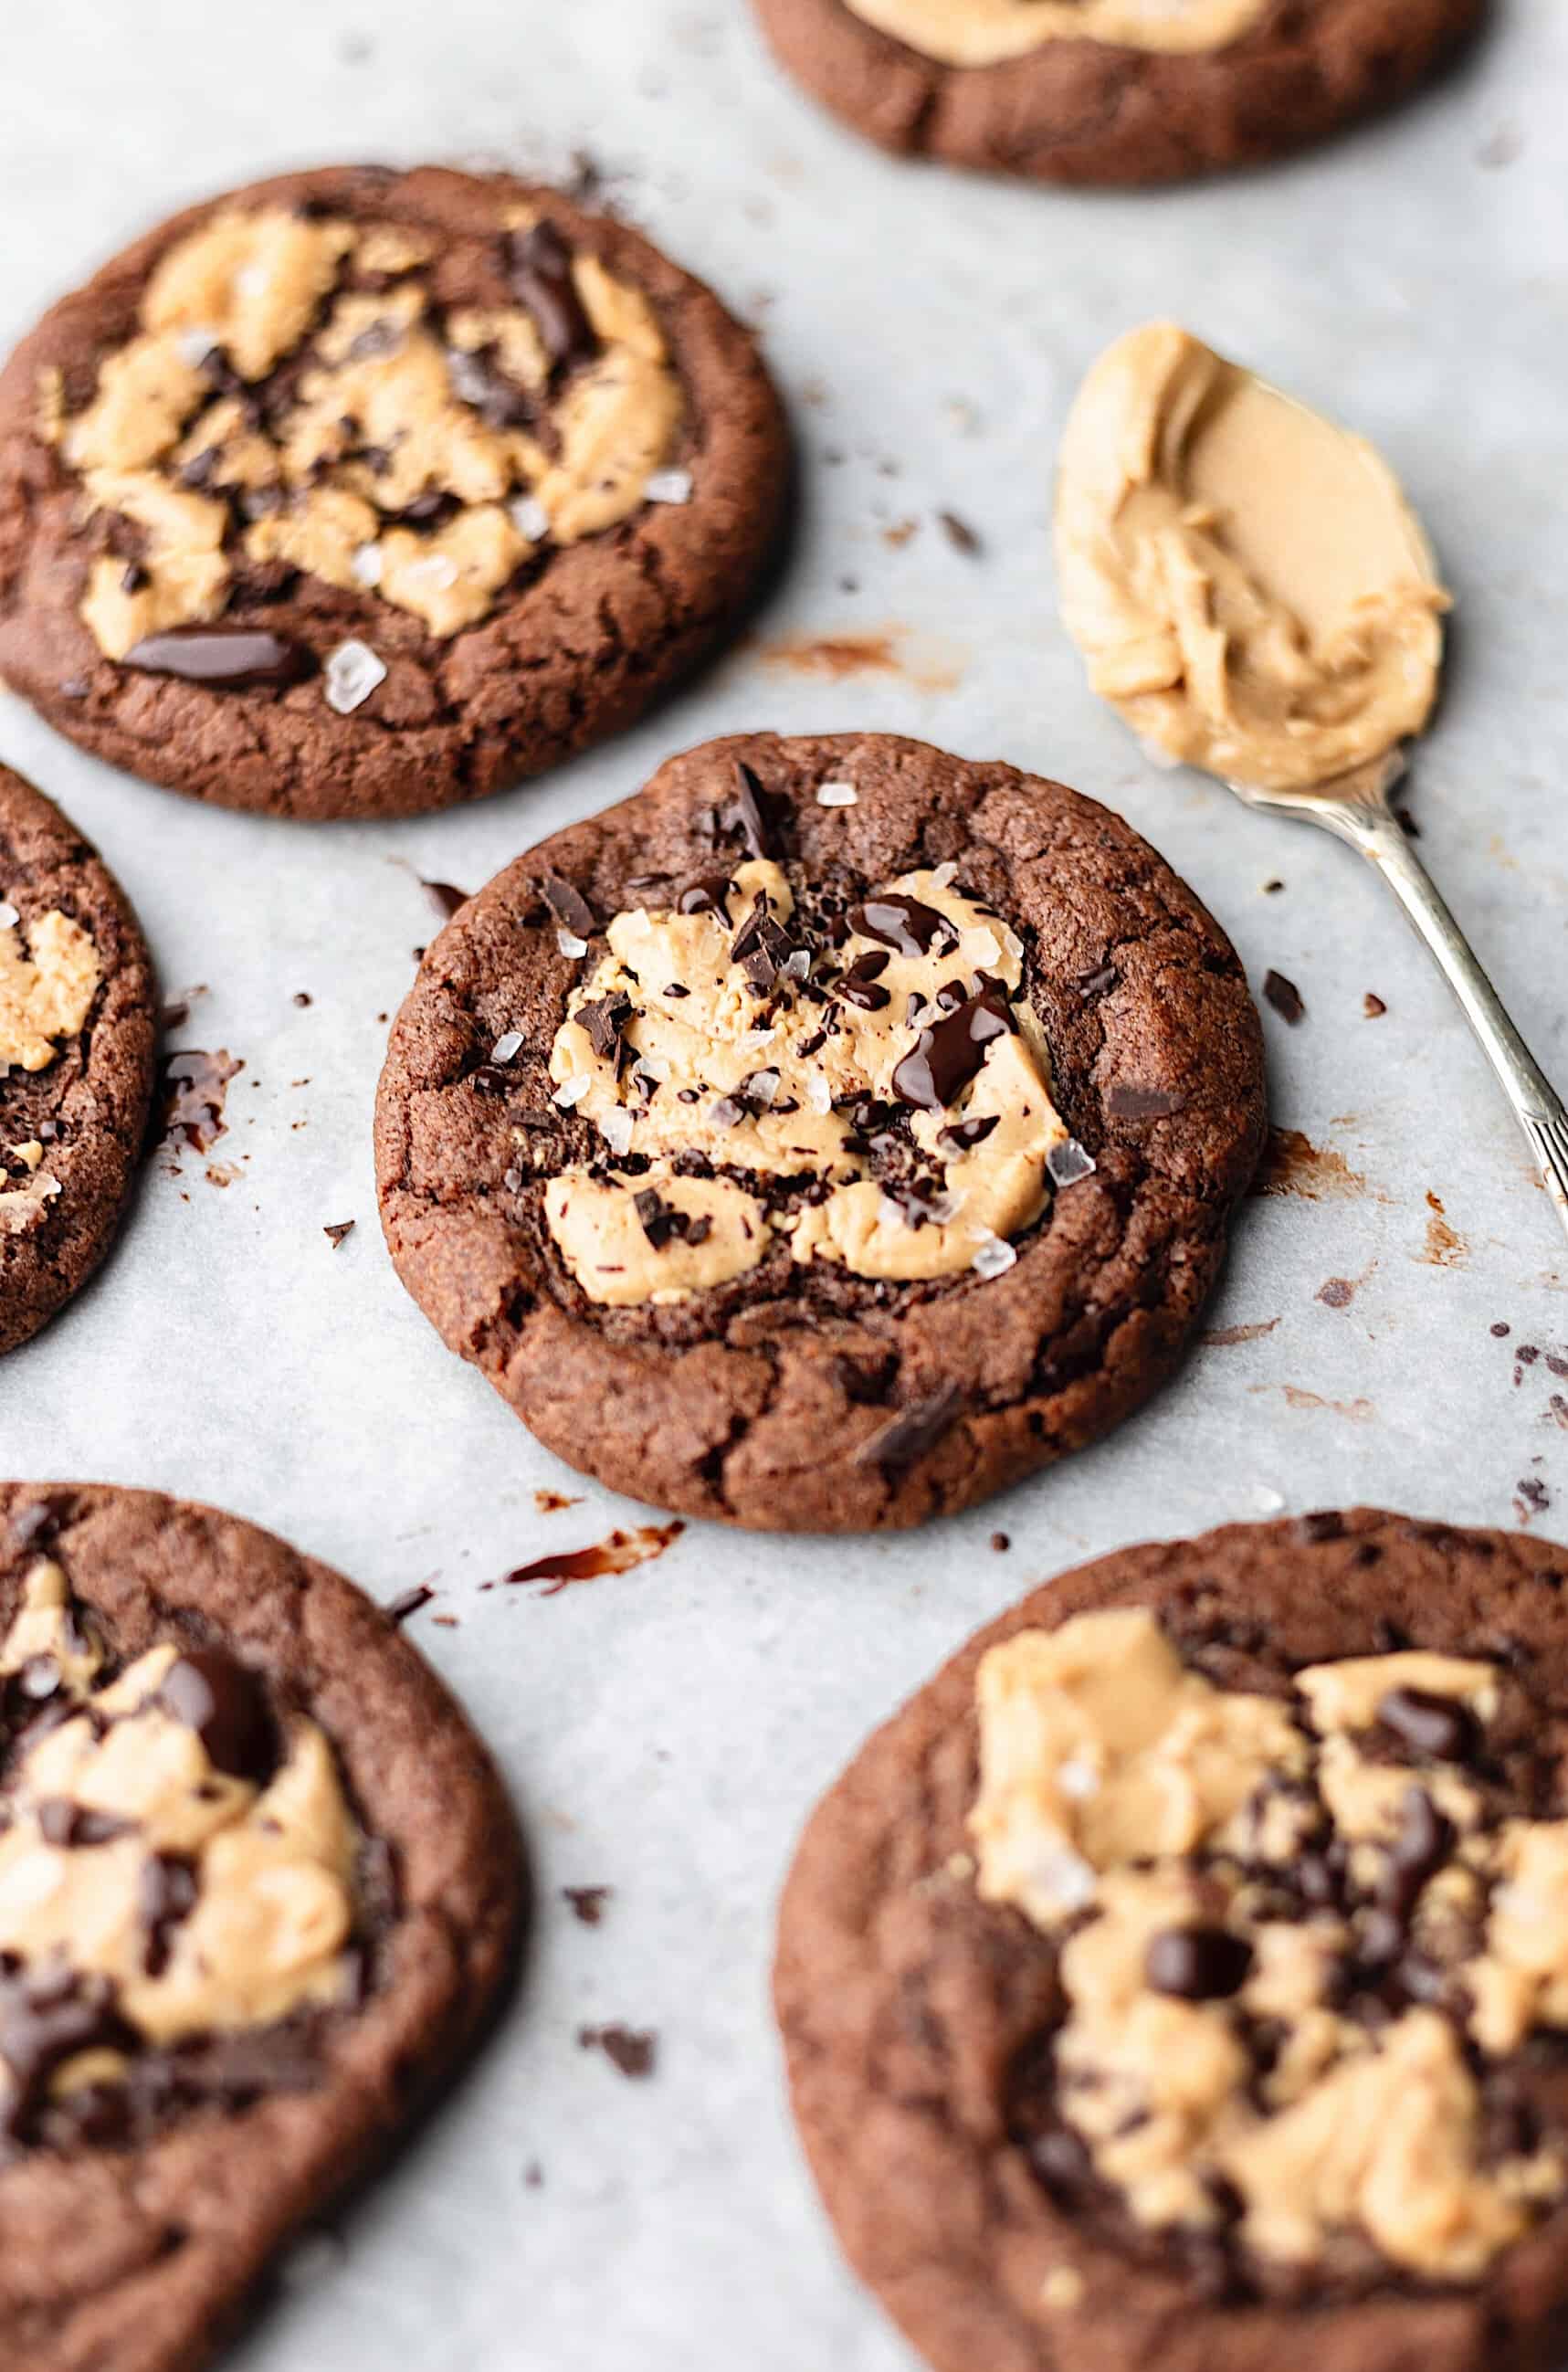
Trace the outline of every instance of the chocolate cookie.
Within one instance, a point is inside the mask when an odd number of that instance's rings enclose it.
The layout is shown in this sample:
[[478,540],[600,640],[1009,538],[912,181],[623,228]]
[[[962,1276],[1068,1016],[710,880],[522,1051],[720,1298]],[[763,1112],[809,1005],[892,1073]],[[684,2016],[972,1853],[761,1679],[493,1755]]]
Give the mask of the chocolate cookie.
[[0,1485],[0,2214],[9,2242],[0,2272],[0,2359],[35,2372],[192,2372],[207,2362],[271,2257],[301,2221],[374,2160],[474,2041],[496,2001],[519,1920],[519,1854],[511,1814],[489,1760],[451,1698],[377,1608],[342,1577],[236,1517],[150,1494],[99,1487]]
[[1057,2372],[1068,2364],[1103,2372],[1521,2372],[1556,2359],[1546,2332],[1568,2294],[1568,1550],[1361,1509],[1124,1550],[1057,1579],[981,1633],[865,1747],[808,1825],[782,1901],[775,1994],[804,2145],[850,2259],[939,2372]]
[[0,375],[0,673],[61,730],[87,749],[150,780],[222,805],[306,818],[416,812],[483,796],[625,726],[735,622],[776,535],[784,494],[787,443],[778,404],[753,342],[710,293],[622,224],[586,214],[560,192],[499,176],[357,168],[286,174],[189,210],[144,238],[46,316]]
[[889,736],[758,737],[719,740],[668,762],[640,795],[529,851],[468,902],[432,947],[393,1029],[378,1097],[377,1145],[382,1221],[399,1273],[450,1345],[474,1363],[552,1449],[614,1486],[668,1507],[764,1529],[840,1531],[909,1525],[965,1506],[1095,1438],[1141,1403],[1175,1365],[1221,1262],[1229,1213],[1255,1165],[1265,1122],[1259,1027],[1237,959],[1203,907],[1122,820],[1062,785]]
[[95,853],[55,808],[17,776],[0,766],[0,1354],[33,1335],[93,1273],[109,1248],[130,1196],[145,1132],[157,1027],[153,975],[143,938],[124,896]]
[[755,0],[763,27],[779,59],[809,91],[857,130],[888,149],[954,164],[1063,182],[1154,183],[1272,160],[1400,97],[1456,45],[1480,16],[1485,0]]

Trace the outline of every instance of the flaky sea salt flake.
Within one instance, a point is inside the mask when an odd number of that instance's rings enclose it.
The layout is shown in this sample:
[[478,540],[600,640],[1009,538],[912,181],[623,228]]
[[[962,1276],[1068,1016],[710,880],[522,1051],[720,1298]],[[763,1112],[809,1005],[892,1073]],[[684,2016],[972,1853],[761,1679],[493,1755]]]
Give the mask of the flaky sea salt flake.
[[693,482],[690,471],[679,469],[669,469],[654,473],[645,483],[645,496],[650,502],[671,505],[682,505],[690,501],[693,489]]
[[530,543],[539,543],[549,535],[551,528],[550,515],[543,505],[537,497],[529,495],[517,498],[509,505],[509,516],[518,534]]
[[1046,1157],[1046,1168],[1055,1186],[1060,1189],[1067,1188],[1093,1174],[1097,1167],[1093,1158],[1076,1140],[1069,1137],[1051,1146]]
[[555,1091],[552,1100],[559,1108],[569,1110],[580,1102],[588,1091],[590,1081],[587,1075],[570,1079]]
[[556,938],[558,949],[563,956],[572,959],[582,959],[588,951],[588,943],[578,936],[563,927],[557,930]]
[[387,667],[368,645],[356,639],[351,639],[336,646],[327,657],[324,670],[324,690],[328,705],[340,715],[347,715],[359,707],[387,677]]
[[1001,1275],[1016,1264],[1017,1256],[1013,1245],[993,1234],[981,1241],[972,1258],[971,1266],[974,1272],[985,1280]]
[[524,1042],[523,1033],[516,1029],[505,1032],[498,1038],[492,1048],[490,1059],[493,1063],[503,1065],[511,1063],[521,1049]]
[[370,541],[358,546],[351,556],[350,572],[356,585],[368,588],[376,587],[381,581],[383,571],[383,556],[378,543]]
[[825,808],[846,808],[858,804],[858,795],[854,785],[844,781],[830,781],[819,785],[816,794],[817,803]]

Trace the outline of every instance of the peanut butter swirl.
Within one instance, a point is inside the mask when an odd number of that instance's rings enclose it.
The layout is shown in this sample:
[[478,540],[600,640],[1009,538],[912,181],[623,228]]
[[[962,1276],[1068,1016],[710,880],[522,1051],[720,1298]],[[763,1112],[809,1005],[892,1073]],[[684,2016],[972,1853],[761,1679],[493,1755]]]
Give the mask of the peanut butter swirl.
[[1513,2058],[1532,2037],[1568,2026],[1568,1820],[1535,1819],[1500,1789],[1487,1738],[1501,1702],[1495,1666],[1413,1649],[1309,1668],[1279,1698],[1222,1689],[1185,1665],[1152,1614],[1132,1609],[1076,1616],[1053,1632],[1026,1631],[987,1654],[978,1674],[981,1781],[971,1818],[981,1897],[1020,1909],[1056,1950],[1064,2005],[1021,2128],[1042,2178],[1082,2207],[1109,2203],[1145,2232],[1219,2238],[1234,2258],[1303,2273],[1354,2242],[1402,2273],[1438,2283],[1473,2282],[1568,2189],[1563,2140],[1517,2112]]
[[147,282],[135,334],[102,359],[91,401],[70,413],[55,373],[39,388],[39,428],[80,476],[84,521],[111,521],[107,548],[93,563],[80,613],[102,653],[152,666],[168,655],[157,638],[218,620],[235,590],[293,569],[412,615],[443,639],[482,620],[540,552],[602,533],[634,513],[675,443],[684,409],[680,384],[650,301],[586,252],[572,253],[551,223],[513,206],[496,223],[496,303],[445,306],[436,294],[436,248],[423,232],[268,207],[222,209],[165,253]]
[[867,23],[941,64],[958,67],[983,67],[1020,58],[1056,41],[1081,40],[1151,52],[1197,53],[1226,47],[1263,18],[1269,0],[846,0],[853,12]]
[[745,1273],[784,1245],[796,1262],[830,1262],[865,1278],[907,1281],[1000,1273],[1013,1262],[1010,1241],[1040,1216],[1051,1189],[1050,1157],[1068,1134],[1051,1099],[1049,1049],[1024,985],[1025,947],[1004,918],[954,881],[952,866],[906,872],[861,898],[821,902],[771,856],[755,855],[686,888],[672,907],[625,909],[607,925],[607,950],[573,994],[550,1055],[556,1102],[594,1127],[596,1156],[549,1180],[546,1222],[567,1266],[590,1298],[608,1305],[673,1301]]
[[357,1836],[324,1734],[302,1715],[279,1721],[255,1675],[224,1652],[171,1643],[155,1646],[106,1682],[104,1648],[54,1561],[39,1559],[0,1652],[0,1736],[9,1737],[0,1848],[0,2132],[15,2145],[86,2098],[132,2083],[146,2058],[266,2028],[349,1997]]

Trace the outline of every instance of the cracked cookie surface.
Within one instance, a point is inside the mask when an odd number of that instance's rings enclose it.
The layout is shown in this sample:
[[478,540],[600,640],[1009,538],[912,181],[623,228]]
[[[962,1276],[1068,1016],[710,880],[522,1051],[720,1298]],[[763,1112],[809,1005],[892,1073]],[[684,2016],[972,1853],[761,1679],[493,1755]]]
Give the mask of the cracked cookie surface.
[[1190,12],[1229,37],[1205,49],[1171,27],[1172,9],[1150,10],[1149,46],[1072,35],[1074,15],[1115,34],[1139,23],[1139,10],[1121,0],[1079,0],[1045,9],[1009,0],[754,0],[765,32],[779,60],[807,90],[855,129],[889,150],[958,165],[1064,182],[1155,183],[1271,161],[1400,97],[1442,60],[1483,14],[1483,0],[1183,0]]
[[657,1505],[764,1529],[852,1530],[909,1525],[969,1504],[1095,1438],[1142,1402],[1175,1365],[1220,1266],[1230,1213],[1256,1162],[1265,1122],[1259,1025],[1235,954],[1203,907],[1124,822],[1063,786],[884,735],[784,738],[764,734],[712,743],[668,762],[641,794],[528,851],[467,903],[433,945],[392,1031],[377,1108],[377,1157],[383,1225],[400,1275],[452,1348],[475,1364],[542,1440],[571,1462]]
[[754,343],[709,293],[621,224],[585,214],[561,193],[505,178],[358,168],[285,176],[195,208],[154,231],[48,315],[0,374],[0,671],[64,733],[147,778],[219,803],[301,816],[410,812],[482,796],[626,724],[734,621],[774,541],[787,471],[783,420]]
[[1568,2291],[1568,2060],[1562,2047],[1568,1929],[1563,1909],[1568,1552],[1549,1543],[1358,1509],[1130,1549],[1059,1577],[981,1634],[866,1746],[807,1824],[782,1903],[775,1991],[799,2130],[849,2258],[940,2372],[981,2360],[1018,2372],[1189,2367],[1518,2372],[1546,2360],[1544,2334]]
[[106,1254],[131,1195],[143,1147],[151,1089],[157,1024],[153,973],[144,941],[123,894],[94,851],[53,806],[14,773],[0,767],[0,1354],[37,1332],[88,1278]]
[[13,2244],[0,2274],[0,2354],[31,2372],[191,2372],[206,2362],[281,2243],[377,2157],[479,2035],[507,1971],[518,1921],[522,1876],[514,1820],[490,1762],[452,1699],[377,1608],[337,1575],[237,1517],[148,1494],[91,1486],[0,1485],[0,1715],[6,1822],[0,1859],[0,2211]]

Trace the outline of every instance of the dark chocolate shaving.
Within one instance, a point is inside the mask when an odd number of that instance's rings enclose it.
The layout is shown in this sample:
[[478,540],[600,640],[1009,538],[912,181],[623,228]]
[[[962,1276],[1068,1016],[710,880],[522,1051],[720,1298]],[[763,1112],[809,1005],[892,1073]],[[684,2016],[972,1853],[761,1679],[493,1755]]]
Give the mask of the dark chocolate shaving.
[[948,1381],[928,1397],[906,1407],[861,1444],[854,1456],[856,1465],[876,1465],[892,1478],[916,1463],[941,1441],[957,1417],[963,1396],[958,1384]]
[[546,877],[540,886],[542,895],[561,924],[576,936],[585,939],[592,936],[598,928],[597,919],[591,907],[575,887],[557,875],[552,874]]
[[1263,994],[1270,1005],[1288,1024],[1295,1025],[1304,1017],[1306,1011],[1305,1003],[1297,987],[1285,976],[1270,968],[1264,975]]
[[634,1011],[630,999],[623,992],[611,992],[579,1007],[574,1018],[583,1028],[596,1054],[603,1061],[614,1061],[619,1071],[631,1052],[623,1035]]
[[168,676],[214,688],[286,687],[315,674],[318,664],[314,652],[299,642],[264,631],[192,626],[175,628],[143,638],[126,654],[122,664],[142,671]]

